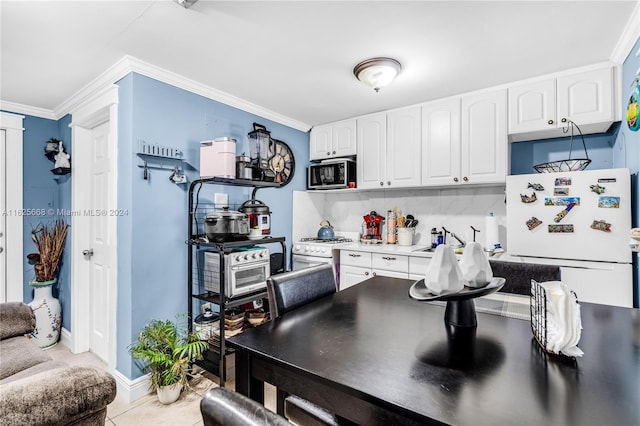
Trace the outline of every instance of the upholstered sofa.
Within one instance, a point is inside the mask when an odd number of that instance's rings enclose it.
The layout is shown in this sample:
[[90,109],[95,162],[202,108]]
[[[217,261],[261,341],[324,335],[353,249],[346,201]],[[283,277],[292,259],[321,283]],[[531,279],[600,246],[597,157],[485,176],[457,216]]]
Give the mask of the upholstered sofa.
[[28,304],[16,303],[0,303],[0,425],[105,425],[107,405],[114,400],[116,393],[116,383],[112,376],[99,368],[76,366],[70,366],[63,362],[54,360],[27,335],[35,329],[35,316]]

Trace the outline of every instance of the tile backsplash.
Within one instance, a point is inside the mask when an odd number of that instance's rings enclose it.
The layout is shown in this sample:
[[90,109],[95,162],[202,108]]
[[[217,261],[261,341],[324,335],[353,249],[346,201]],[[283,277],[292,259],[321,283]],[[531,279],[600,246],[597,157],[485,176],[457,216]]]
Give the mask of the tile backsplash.
[[504,186],[495,187],[468,187],[437,189],[422,188],[418,189],[339,192],[311,191],[294,193],[293,202],[293,237],[295,241],[301,237],[315,236],[322,218],[329,220],[337,231],[361,231],[363,216],[371,211],[375,211],[386,218],[387,211],[396,208],[403,215],[412,214],[419,222],[413,244],[429,245],[431,240],[430,230],[435,227],[440,230],[443,226],[466,241],[470,241],[473,235],[471,226],[482,231],[475,236],[477,241],[484,243],[485,217],[492,211],[499,225],[500,240],[504,248],[506,240],[506,210]]

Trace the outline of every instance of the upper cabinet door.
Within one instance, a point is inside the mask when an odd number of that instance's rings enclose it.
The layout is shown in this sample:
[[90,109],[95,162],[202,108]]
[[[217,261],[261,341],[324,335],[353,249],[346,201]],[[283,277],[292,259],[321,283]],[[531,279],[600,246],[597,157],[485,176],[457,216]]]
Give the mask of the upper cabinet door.
[[509,100],[509,133],[518,133],[527,132],[556,127],[556,79],[551,79],[543,81],[509,88],[508,92]]
[[422,106],[422,174],[421,184],[427,186],[435,186],[457,184],[460,180],[461,110],[460,99],[431,102]]
[[386,113],[380,113],[357,119],[357,182],[358,188],[381,188],[385,186],[384,175],[386,168],[386,140],[387,136],[386,119]]
[[317,126],[311,130],[310,139],[310,160],[320,160],[328,158],[331,156],[332,144],[332,126],[329,124],[325,125]]
[[356,120],[354,119],[333,123],[332,127],[332,146],[331,155],[334,157],[339,157],[352,156],[356,155]]
[[389,187],[403,187],[420,185],[421,179],[421,107],[412,107],[388,112],[387,117],[387,148],[386,153],[387,157],[386,178],[385,184]]
[[461,166],[462,184],[499,183],[506,181],[507,161],[507,132],[506,113],[507,93],[505,89],[496,91],[462,97],[462,123]]
[[559,125],[564,126],[564,120],[569,119],[579,125],[591,123],[614,121],[613,90],[613,68],[607,68],[598,70],[557,78],[558,113]]

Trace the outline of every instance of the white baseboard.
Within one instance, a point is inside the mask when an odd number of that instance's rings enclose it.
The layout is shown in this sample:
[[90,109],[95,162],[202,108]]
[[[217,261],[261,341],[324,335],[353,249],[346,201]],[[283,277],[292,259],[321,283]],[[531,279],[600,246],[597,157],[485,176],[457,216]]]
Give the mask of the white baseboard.
[[129,379],[117,370],[110,373],[115,377],[117,388],[117,394],[119,398],[128,403],[131,403],[149,394],[150,375],[148,374],[133,380]]
[[60,343],[62,344],[71,351],[73,347],[73,337],[70,331],[65,328],[61,328]]

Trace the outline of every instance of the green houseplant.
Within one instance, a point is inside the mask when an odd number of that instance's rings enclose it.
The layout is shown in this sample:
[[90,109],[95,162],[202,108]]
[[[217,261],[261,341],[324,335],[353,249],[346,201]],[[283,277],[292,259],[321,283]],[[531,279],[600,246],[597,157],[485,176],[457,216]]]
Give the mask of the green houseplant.
[[187,333],[186,327],[182,327],[178,324],[178,320],[174,321],[156,319],[147,324],[140,333],[137,340],[129,346],[129,351],[135,360],[141,363],[143,371],[150,374],[150,388],[157,391],[160,402],[166,404],[173,402],[178,399],[183,386],[188,386],[189,366],[195,360],[202,359],[202,355],[208,347],[208,343],[200,339],[199,332]]

